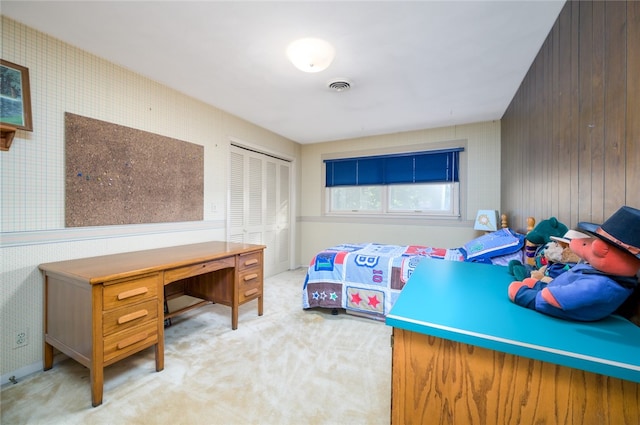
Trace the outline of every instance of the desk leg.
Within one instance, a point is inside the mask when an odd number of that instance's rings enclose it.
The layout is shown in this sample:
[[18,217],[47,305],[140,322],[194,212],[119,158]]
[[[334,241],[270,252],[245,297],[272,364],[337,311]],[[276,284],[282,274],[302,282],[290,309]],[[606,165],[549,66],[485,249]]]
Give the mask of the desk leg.
[[263,300],[264,296],[262,294],[258,299],[258,315],[261,316],[263,315]]
[[155,346],[155,351],[156,371],[158,372],[162,371],[164,368],[164,353],[163,344],[159,341]]
[[92,406],[95,407],[101,405],[103,400],[104,371],[102,365],[98,366],[92,366],[90,369],[91,393],[92,401]]
[[54,353],[54,347],[48,343],[46,341],[44,344],[44,351],[43,370],[49,370],[53,367]]
[[239,309],[238,305],[233,305],[231,306],[232,310],[232,329],[235,330],[237,329],[238,325],[238,317]]

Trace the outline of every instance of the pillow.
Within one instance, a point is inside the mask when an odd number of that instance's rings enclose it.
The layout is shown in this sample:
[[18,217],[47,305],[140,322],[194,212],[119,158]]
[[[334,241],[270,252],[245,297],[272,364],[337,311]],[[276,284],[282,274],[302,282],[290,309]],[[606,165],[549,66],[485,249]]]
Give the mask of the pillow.
[[513,253],[507,254],[500,256],[490,258],[490,263],[494,265],[498,265],[508,267],[509,263],[514,260],[524,264],[524,251],[525,250],[521,249]]
[[465,256],[465,261],[474,262],[491,263],[491,258],[514,253],[521,249],[524,244],[525,236],[517,233],[508,228],[504,228],[497,231],[491,232],[470,241],[463,246],[462,249]]

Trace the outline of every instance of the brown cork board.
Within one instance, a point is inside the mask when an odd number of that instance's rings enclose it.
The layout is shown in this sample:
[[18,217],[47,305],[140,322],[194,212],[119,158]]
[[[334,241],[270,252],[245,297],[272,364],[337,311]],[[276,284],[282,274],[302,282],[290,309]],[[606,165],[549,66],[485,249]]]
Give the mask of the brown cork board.
[[204,173],[204,146],[65,112],[66,171],[65,226],[74,227],[191,221],[203,220]]

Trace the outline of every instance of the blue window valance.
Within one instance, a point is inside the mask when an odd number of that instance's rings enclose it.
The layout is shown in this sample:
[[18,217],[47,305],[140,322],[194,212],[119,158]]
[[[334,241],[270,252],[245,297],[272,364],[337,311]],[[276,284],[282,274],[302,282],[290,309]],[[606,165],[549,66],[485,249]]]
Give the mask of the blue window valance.
[[381,185],[416,183],[459,182],[459,154],[464,148],[449,149],[386,155],[325,160],[326,172],[326,187],[343,186]]

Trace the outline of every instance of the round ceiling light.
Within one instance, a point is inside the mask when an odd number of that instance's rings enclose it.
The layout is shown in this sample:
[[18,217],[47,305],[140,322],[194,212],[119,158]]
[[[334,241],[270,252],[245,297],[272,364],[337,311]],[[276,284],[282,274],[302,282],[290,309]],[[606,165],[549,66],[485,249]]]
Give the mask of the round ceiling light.
[[312,73],[323,71],[332,63],[335,55],[335,50],[332,45],[324,40],[317,38],[302,38],[291,43],[287,48],[286,53],[291,62],[301,71]]

